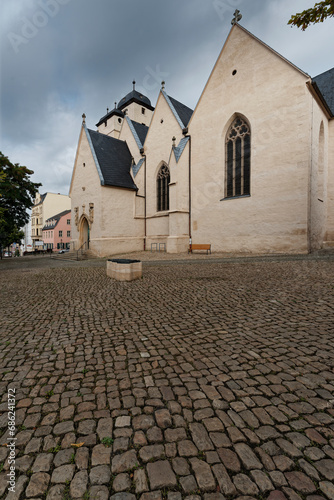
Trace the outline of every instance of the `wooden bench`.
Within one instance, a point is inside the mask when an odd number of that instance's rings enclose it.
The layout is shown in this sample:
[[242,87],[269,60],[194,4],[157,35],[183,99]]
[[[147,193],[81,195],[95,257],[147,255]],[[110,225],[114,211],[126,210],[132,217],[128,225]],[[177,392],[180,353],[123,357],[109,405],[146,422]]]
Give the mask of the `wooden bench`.
[[195,250],[206,250],[208,255],[209,251],[211,255],[211,244],[192,244],[190,245],[189,246],[188,253],[192,253]]

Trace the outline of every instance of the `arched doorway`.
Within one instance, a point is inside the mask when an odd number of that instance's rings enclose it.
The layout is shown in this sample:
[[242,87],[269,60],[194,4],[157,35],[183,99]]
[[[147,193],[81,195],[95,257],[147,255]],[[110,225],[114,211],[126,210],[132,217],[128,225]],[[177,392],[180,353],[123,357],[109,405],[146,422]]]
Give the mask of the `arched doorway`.
[[82,247],[86,242],[86,249],[89,249],[90,234],[90,230],[88,221],[86,217],[84,215],[81,220],[80,227],[80,247]]

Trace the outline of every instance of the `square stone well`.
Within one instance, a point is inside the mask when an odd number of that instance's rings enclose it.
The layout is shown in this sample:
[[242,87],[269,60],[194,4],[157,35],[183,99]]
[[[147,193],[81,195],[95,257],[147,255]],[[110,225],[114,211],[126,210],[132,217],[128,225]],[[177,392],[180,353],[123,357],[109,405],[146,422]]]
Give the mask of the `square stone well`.
[[109,259],[107,262],[107,276],[108,276],[119,281],[131,281],[142,277],[142,262],[138,260],[122,259]]

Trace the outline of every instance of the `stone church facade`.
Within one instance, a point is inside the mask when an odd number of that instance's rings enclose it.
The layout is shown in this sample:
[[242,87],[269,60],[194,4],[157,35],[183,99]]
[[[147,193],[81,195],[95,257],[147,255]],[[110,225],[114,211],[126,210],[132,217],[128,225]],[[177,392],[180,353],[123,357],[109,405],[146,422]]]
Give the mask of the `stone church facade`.
[[334,245],[334,68],[313,79],[238,24],[232,28],[194,111],[167,94],[163,84],[154,109],[148,98],[134,89],[97,123],[97,131],[89,130],[83,120],[70,188],[72,211],[72,248],[87,247],[94,255],[103,256],[150,249],[152,243],[164,243],[168,252],[186,252],[190,243],[210,243],[213,252],[274,253],[305,253]]

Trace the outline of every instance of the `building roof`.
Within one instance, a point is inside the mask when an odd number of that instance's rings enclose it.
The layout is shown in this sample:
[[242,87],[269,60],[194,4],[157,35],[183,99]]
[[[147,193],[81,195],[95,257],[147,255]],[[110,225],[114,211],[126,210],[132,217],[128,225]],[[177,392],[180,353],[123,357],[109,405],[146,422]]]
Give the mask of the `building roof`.
[[130,173],[133,161],[132,156],[126,142],[89,129],[86,129],[90,144],[95,154],[94,158],[101,180],[101,184],[111,186],[135,190],[137,190],[137,186],[134,183]]
[[173,106],[185,128],[188,124],[193,113],[193,110],[170,96],[168,96]]
[[35,205],[33,206],[35,207],[42,204],[43,203],[45,198],[48,193],[44,193],[46,194],[42,194],[40,195],[41,201]]
[[147,97],[135,90],[133,90],[130,92],[118,102],[118,109],[122,109],[133,102],[137,102],[136,103],[145,107],[153,111],[154,109],[151,104],[151,102]]
[[135,121],[131,120],[133,126],[135,130],[142,145],[143,145],[147,134],[148,130],[149,127],[145,125]]
[[50,225],[45,224],[42,230],[49,230],[55,228],[59,221],[63,216],[68,214],[71,213],[71,210],[69,209],[55,215],[47,219],[45,222],[46,223],[49,221],[54,221],[54,223]]
[[319,75],[312,79],[312,84],[315,88],[320,93],[326,104],[330,112],[332,117],[334,117],[334,68],[333,68]]
[[115,108],[110,111],[102,117],[96,125],[98,127],[103,123],[113,116],[118,116],[122,118],[124,118],[124,113],[119,109],[115,107]]

